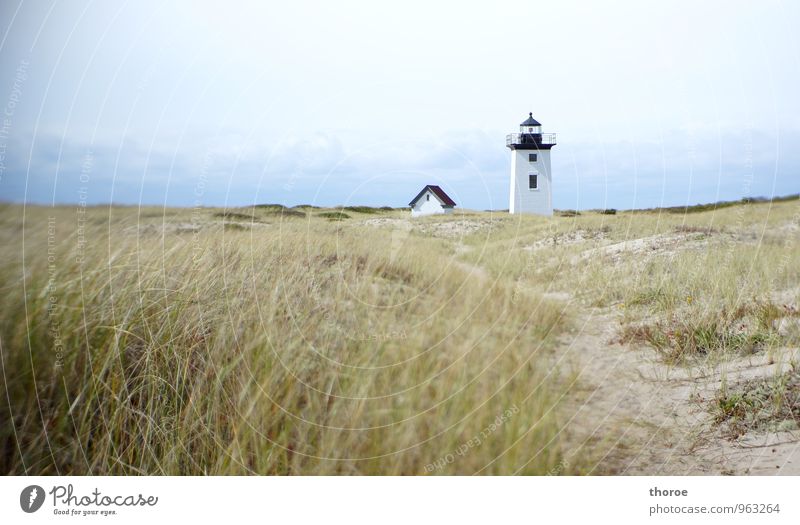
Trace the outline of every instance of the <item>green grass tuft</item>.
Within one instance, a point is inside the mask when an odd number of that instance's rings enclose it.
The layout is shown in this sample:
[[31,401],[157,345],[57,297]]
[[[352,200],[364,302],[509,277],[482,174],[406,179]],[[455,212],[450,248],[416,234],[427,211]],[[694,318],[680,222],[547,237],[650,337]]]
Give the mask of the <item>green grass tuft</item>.
[[750,431],[797,431],[800,418],[800,373],[794,368],[788,371],[771,378],[762,378],[746,381],[732,388],[725,385],[720,389],[710,408],[714,418],[714,423],[725,428],[730,437],[737,438]]
[[351,216],[345,213],[336,211],[331,211],[329,212],[322,212],[317,214],[317,217],[325,218],[331,221],[339,221],[351,218]]

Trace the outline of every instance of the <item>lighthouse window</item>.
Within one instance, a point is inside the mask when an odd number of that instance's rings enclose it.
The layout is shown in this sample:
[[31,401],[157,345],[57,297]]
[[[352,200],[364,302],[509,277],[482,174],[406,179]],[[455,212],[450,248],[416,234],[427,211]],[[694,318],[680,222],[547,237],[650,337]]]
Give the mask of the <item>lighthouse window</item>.
[[537,154],[533,153],[534,154],[529,154],[529,162],[536,162],[537,160]]
[[536,174],[530,174],[529,177],[529,189],[538,189],[538,175]]

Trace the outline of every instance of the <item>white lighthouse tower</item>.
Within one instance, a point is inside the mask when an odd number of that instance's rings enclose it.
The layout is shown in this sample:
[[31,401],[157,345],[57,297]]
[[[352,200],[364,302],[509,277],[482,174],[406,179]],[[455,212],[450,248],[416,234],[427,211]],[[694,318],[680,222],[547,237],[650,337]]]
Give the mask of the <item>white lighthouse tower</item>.
[[554,133],[543,134],[540,123],[529,114],[529,118],[520,124],[520,132],[507,135],[506,144],[511,151],[511,170],[509,204],[509,213],[528,213],[549,216],[553,215],[552,196],[552,181],[550,151],[552,147],[556,145],[556,137]]

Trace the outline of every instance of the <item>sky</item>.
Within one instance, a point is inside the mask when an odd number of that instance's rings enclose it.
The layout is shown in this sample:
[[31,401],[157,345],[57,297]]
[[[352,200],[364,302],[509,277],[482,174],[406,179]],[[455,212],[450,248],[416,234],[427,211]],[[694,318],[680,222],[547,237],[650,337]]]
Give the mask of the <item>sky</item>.
[[564,209],[651,207],[800,193],[800,2],[469,2],[408,2],[102,1],[5,1],[0,4],[0,200],[45,204],[127,204],[179,206],[243,206],[257,203],[404,206],[426,184],[440,184],[462,208],[507,210],[510,160],[504,139],[532,112],[545,131],[557,133],[558,145],[551,151],[554,207]]

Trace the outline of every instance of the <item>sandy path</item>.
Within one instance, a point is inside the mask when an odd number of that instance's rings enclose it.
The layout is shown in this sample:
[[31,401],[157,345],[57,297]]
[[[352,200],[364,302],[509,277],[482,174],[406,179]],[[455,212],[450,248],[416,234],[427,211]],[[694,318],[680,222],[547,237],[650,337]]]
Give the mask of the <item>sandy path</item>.
[[608,309],[584,309],[577,306],[570,310],[580,312],[576,330],[561,337],[563,361],[577,373],[576,387],[567,405],[564,423],[568,437],[567,453],[587,452],[597,459],[594,473],[669,475],[700,474],[800,474],[800,436],[789,433],[747,435],[733,443],[712,426],[708,407],[724,377],[730,382],[774,373],[781,364],[770,364],[764,355],[729,362],[700,376],[698,371],[680,367],[668,367],[659,361],[654,351],[645,347],[634,348],[612,342],[619,324],[619,315]]
[[[800,432],[750,433],[734,441],[725,436],[713,424],[709,408],[725,378],[729,384],[756,377],[765,377],[786,369],[791,358],[800,360],[800,350],[785,348],[772,363],[764,354],[729,361],[712,369],[701,370],[697,368],[665,365],[654,350],[645,346],[622,345],[616,342],[621,316],[614,308],[587,308],[564,292],[544,294],[549,299],[565,302],[565,310],[574,316],[576,329],[560,337],[554,365],[574,376],[562,412],[563,431],[566,436],[565,458],[568,462],[572,454],[587,454],[596,460],[590,474],[669,475],[800,475]],[[454,263],[475,279],[484,280],[491,279],[485,269],[456,259]],[[457,254],[470,250],[466,246],[458,245]]]

